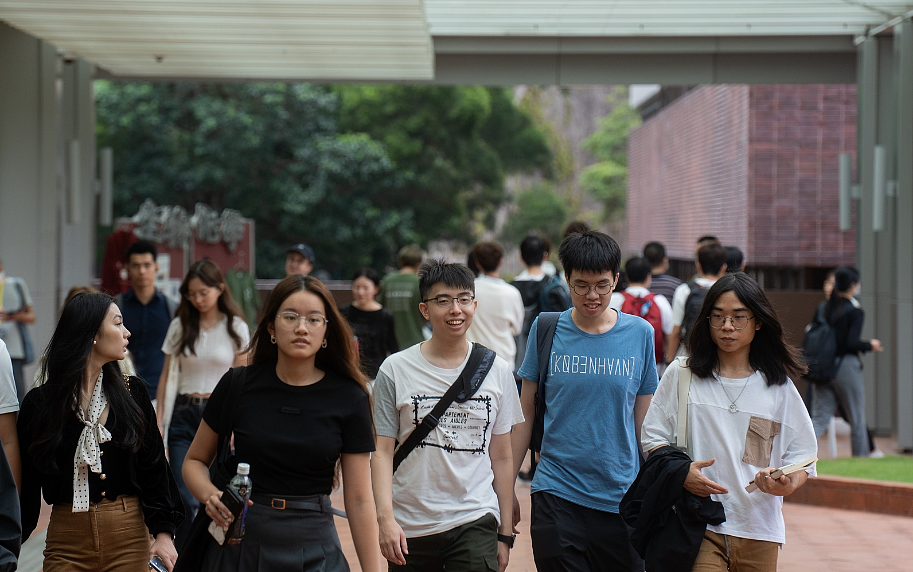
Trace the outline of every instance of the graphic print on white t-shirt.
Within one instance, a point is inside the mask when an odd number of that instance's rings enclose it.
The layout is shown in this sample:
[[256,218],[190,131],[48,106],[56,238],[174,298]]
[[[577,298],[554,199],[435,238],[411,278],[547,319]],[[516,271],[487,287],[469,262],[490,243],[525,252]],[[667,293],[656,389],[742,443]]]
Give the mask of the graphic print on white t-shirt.
[[[449,453],[462,452],[482,454],[486,453],[488,430],[491,423],[492,403],[490,395],[472,397],[464,403],[453,402],[444,413],[438,423],[441,432],[431,432],[418,446],[439,448]],[[442,396],[430,396],[422,394],[411,396],[413,422],[416,427],[440,400]]]

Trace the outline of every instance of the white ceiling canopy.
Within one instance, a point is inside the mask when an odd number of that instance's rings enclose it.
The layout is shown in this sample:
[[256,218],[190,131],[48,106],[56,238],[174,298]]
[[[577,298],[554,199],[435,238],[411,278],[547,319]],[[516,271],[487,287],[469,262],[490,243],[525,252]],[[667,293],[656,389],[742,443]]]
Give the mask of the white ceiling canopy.
[[421,0],[0,0],[0,19],[100,67],[116,76],[242,79],[265,78],[342,80],[355,78],[363,80],[426,80],[434,77],[434,53]]

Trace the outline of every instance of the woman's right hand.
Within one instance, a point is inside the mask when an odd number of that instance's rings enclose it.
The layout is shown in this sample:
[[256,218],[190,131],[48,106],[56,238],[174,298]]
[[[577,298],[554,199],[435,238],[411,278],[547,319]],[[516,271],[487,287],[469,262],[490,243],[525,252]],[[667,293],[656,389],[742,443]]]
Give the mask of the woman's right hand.
[[402,566],[406,565],[405,555],[408,555],[407,539],[402,529],[396,521],[392,518],[379,519],[379,542],[382,555],[389,561],[397,565]]
[[882,352],[884,348],[883,347],[881,342],[877,339],[871,339],[870,342],[872,347],[872,351],[876,353]]
[[221,501],[222,491],[217,491],[210,496],[206,502],[206,513],[215,523],[223,528],[227,528],[230,526],[232,519],[230,512],[227,508]]

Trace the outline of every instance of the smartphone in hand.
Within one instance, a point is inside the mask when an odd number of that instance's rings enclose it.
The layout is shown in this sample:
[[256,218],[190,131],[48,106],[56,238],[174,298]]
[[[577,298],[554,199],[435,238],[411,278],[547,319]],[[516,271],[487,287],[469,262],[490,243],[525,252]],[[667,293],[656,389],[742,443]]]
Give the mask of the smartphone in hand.
[[[232,520],[239,517],[243,509],[244,501],[237,491],[228,484],[222,492],[221,501],[229,511]],[[228,531],[212,521],[207,529],[219,545],[223,545],[225,540],[225,534]]]

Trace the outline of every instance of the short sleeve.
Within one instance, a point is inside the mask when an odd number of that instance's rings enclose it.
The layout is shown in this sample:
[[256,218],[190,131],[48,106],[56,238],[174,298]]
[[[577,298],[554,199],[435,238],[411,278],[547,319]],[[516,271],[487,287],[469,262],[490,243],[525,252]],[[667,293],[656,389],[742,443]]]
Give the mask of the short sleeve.
[[538,316],[533,322],[530,329],[526,349],[526,353],[522,364],[518,371],[519,377],[532,381],[537,381],[538,377],[538,350],[537,345],[538,341],[537,337],[538,323]]
[[371,417],[371,408],[369,395],[358,388],[361,398],[357,402],[344,424],[342,437],[343,441],[341,453],[346,454],[353,454],[373,452],[375,448]]
[[31,296],[26,282],[22,278],[17,278],[16,281],[21,288],[22,296],[23,298],[22,303],[23,307],[28,306],[34,306],[33,300]]
[[500,392],[502,396],[500,407],[491,434],[498,435],[510,432],[513,426],[524,421],[519,396],[513,376],[508,365],[503,368],[498,370],[498,383],[500,387]]
[[179,318],[174,318],[170,323],[161,349],[163,353],[170,356],[176,354],[178,349],[183,332]]
[[374,428],[377,435],[394,438],[399,438],[399,412],[396,406],[396,391],[394,381],[381,369],[378,373],[375,381],[373,410],[374,414]]
[[244,351],[247,349],[250,342],[250,333],[248,324],[240,316],[235,316],[232,325],[235,332],[239,337],[241,341],[238,351],[239,353]]
[[203,419],[214,432],[218,433],[220,417],[231,383],[232,369],[229,369],[222,377],[211,394],[203,413]]
[[16,412],[20,410],[12,368],[10,355],[4,342],[0,339],[0,414]]
[[666,370],[657,388],[646,414],[639,437],[644,451],[649,451],[661,446],[674,444],[676,435],[678,404],[678,377],[679,367],[677,361],[673,361]]

